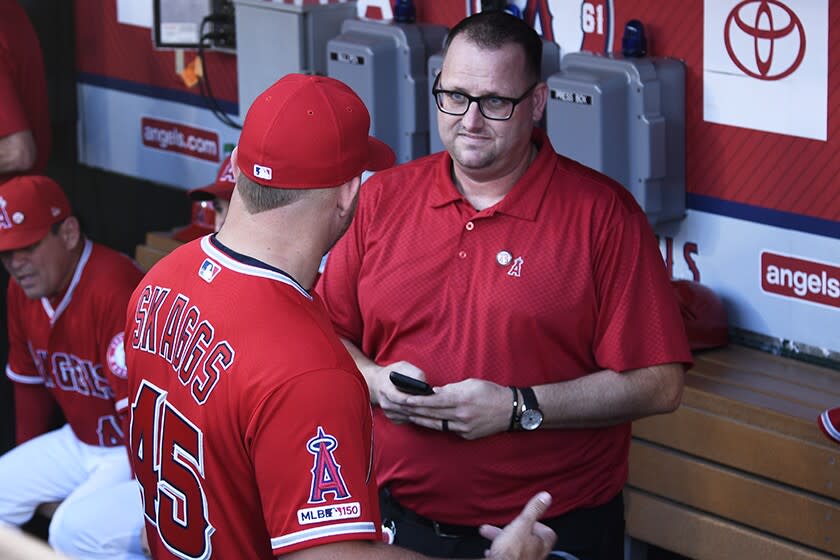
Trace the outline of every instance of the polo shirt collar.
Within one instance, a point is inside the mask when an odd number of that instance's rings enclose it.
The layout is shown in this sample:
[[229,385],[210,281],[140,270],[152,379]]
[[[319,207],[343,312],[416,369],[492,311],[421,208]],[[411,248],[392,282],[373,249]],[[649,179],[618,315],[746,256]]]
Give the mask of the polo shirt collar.
[[[554,170],[555,152],[546,133],[542,129],[534,128],[531,139],[539,148],[537,157],[507,195],[498,204],[484,211],[496,212],[531,221],[535,220]],[[452,157],[445,151],[439,160],[437,171],[437,180],[430,199],[430,205],[435,209],[463,199],[451,177]]]

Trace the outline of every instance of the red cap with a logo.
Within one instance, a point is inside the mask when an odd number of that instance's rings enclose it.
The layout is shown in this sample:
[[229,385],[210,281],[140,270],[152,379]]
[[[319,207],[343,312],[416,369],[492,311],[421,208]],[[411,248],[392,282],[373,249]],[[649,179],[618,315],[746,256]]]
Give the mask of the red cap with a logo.
[[32,245],[45,237],[53,224],[62,221],[72,213],[70,204],[64,192],[56,182],[45,176],[30,175],[13,177],[0,185],[0,251],[21,249]]
[[231,165],[230,156],[225,158],[219,169],[215,182],[188,192],[191,199],[197,201],[212,200],[215,198],[219,198],[230,201],[235,185],[235,179]]
[[377,171],[394,165],[395,153],[384,143],[369,136],[370,118],[364,103],[347,85],[333,78],[298,74],[289,74],[280,79],[257,97],[248,111],[239,140],[237,164],[241,172],[258,184],[279,188],[299,189],[335,187],[346,182],[366,170]]

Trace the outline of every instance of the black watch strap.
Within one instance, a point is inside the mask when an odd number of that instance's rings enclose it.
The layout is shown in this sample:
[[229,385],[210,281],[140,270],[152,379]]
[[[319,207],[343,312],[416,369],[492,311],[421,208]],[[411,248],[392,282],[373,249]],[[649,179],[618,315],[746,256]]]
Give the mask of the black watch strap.
[[509,386],[512,392],[513,397],[512,400],[512,410],[509,425],[508,431],[513,431],[518,425],[519,416],[520,408],[518,393],[516,386]]
[[522,394],[523,400],[523,410],[538,410],[539,406],[534,390],[530,387],[521,387],[520,390]]

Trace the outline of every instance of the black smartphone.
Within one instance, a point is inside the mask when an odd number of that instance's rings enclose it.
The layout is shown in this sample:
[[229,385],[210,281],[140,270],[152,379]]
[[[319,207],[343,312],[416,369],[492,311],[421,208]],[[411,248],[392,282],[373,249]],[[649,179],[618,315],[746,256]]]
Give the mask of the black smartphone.
[[422,381],[402,374],[395,371],[390,371],[390,380],[396,387],[396,388],[402,392],[414,395],[430,395],[434,394],[432,387],[428,384]]

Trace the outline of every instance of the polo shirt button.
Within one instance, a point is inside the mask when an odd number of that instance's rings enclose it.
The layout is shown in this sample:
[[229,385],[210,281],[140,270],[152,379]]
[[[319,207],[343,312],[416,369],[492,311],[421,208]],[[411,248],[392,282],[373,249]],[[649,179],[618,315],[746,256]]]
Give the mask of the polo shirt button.
[[458,257],[461,259],[465,259],[467,255],[467,253],[463,250],[458,253]]
[[466,223],[466,230],[471,231],[475,228],[474,223],[471,221]]

